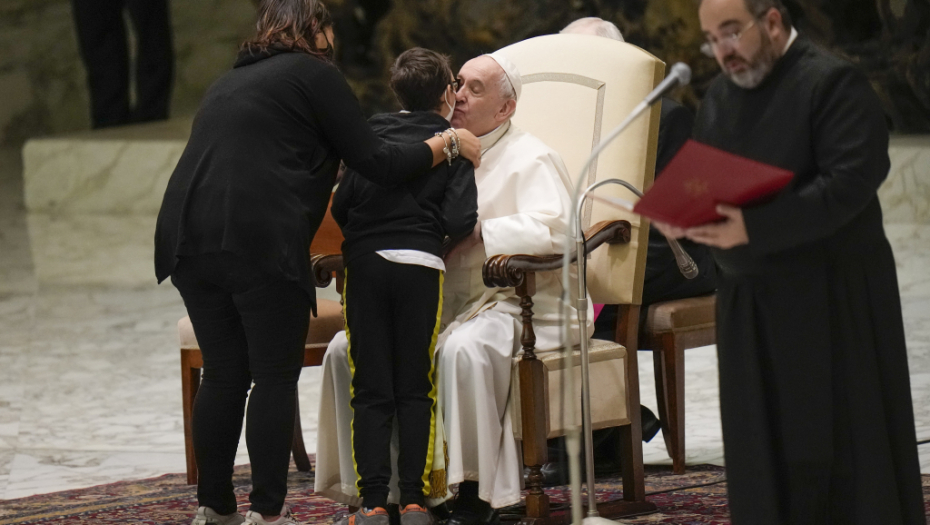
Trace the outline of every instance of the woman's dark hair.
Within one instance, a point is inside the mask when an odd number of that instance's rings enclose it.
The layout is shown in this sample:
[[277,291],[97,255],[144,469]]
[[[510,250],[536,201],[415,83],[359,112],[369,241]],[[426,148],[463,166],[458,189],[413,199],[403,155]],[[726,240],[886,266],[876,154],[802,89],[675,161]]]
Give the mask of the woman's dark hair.
[[324,29],[333,25],[331,14],[320,0],[261,0],[255,36],[243,44],[243,49],[265,51],[270,47],[283,48],[310,54],[326,61],[332,62],[333,50],[331,42],[326,49],[318,49],[315,44],[317,35],[322,33]]
[[430,111],[436,108],[440,97],[450,83],[452,76],[449,57],[431,50],[418,47],[414,47],[398,56],[391,68],[390,86],[404,110],[412,111]]

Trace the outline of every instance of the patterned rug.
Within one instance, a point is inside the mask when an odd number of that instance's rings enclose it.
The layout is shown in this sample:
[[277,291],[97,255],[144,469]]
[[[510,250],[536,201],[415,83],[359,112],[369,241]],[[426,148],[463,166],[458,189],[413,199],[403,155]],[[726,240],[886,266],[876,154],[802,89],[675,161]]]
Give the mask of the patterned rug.
[[[196,509],[195,488],[187,485],[183,474],[171,474],[151,479],[121,482],[12,500],[0,501],[0,525],[48,524],[73,525],[81,524],[188,525]],[[646,490],[649,498],[660,509],[657,513],[618,521],[624,524],[728,524],[729,520],[727,506],[724,468],[705,465],[690,467],[685,475],[673,475],[669,467],[646,466]],[[289,494],[287,500],[296,518],[310,524],[329,524],[337,516],[347,511],[345,506],[313,494],[313,474],[299,472],[292,466],[289,476]],[[247,495],[250,488],[250,470],[248,466],[236,467],[234,481],[241,511],[248,508]],[[597,482],[598,501],[619,498],[622,492],[619,479],[607,478]],[[567,503],[570,494],[566,487],[547,489],[554,506]],[[923,480],[925,500],[930,511],[930,475],[924,475]]]

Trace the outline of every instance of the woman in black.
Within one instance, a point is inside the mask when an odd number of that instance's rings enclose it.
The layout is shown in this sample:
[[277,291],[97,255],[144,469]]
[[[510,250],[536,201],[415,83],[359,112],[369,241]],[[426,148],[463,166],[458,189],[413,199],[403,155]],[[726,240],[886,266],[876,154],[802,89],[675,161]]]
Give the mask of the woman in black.
[[[244,45],[233,68],[210,87],[193,124],[190,140],[168,184],[158,219],[155,240],[155,268],[159,282],[170,276],[184,300],[204,357],[203,379],[192,412],[194,449],[200,475],[198,487],[199,510],[194,525],[243,523],[237,512],[231,477],[248,388],[254,383],[248,405],[246,437],[252,464],[253,487],[248,523],[295,524],[284,506],[297,381],[300,374],[310,311],[315,308],[315,292],[309,274],[309,246],[326,210],[340,159],[360,174],[379,185],[392,186],[421,175],[453,153],[444,151],[445,140],[452,140],[452,133],[411,144],[387,144],[374,134],[345,79],[332,64],[332,24],[325,7],[318,0],[262,0],[256,36]],[[457,130],[461,155],[479,164],[479,141],[465,130]]]

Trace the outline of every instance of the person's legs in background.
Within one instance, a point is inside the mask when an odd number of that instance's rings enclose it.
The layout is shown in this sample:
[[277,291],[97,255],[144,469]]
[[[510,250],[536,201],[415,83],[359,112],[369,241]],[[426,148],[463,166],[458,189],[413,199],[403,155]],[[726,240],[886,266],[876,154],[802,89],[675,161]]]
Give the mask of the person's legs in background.
[[125,4],[136,36],[137,50],[135,65],[136,95],[135,103],[128,118],[132,122],[141,122],[168,119],[174,68],[174,58],[169,6],[167,0],[126,0]]
[[91,112],[92,128],[97,129],[126,123],[129,119],[129,60],[125,25],[123,19],[123,0],[72,0],[73,13],[80,52],[86,69],[91,101]]

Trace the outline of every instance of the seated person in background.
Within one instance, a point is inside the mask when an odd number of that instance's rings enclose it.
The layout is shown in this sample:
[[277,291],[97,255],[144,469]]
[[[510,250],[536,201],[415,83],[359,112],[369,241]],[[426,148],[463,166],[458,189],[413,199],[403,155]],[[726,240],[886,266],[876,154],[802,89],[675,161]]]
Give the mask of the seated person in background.
[[[444,236],[456,239],[472,233],[477,220],[477,192],[472,164],[464,159],[453,160],[451,149],[448,163],[441,163],[425,176],[389,189],[370,182],[351,169],[346,171],[333,198],[332,214],[345,236],[342,250],[347,272],[343,300],[349,363],[351,371],[352,447],[362,506],[354,515],[354,525],[388,525],[386,508],[392,471],[390,452],[393,419],[397,420],[400,448],[398,467],[401,525],[426,525],[432,521],[424,503],[433,483],[441,483],[444,492],[445,480],[431,477],[437,407],[433,357],[441,314],[444,264],[440,256]],[[403,143],[427,139],[447,129],[455,101],[455,83],[447,57],[423,48],[412,48],[399,56],[391,69],[391,87],[404,109],[401,113],[375,115],[369,120],[375,132],[388,142]],[[350,523],[350,515],[337,523]]]
[[[500,55],[483,55],[465,63],[458,74],[459,86],[452,122],[481,137],[482,160],[475,172],[478,196],[478,223],[473,234],[460,242],[446,258],[443,316],[436,357],[437,383],[448,451],[447,482],[460,484],[448,525],[476,525],[498,521],[496,509],[520,502],[522,463],[510,416],[512,358],[519,352],[522,326],[520,300],[513,288],[486,288],[482,278],[482,265],[488,257],[503,253],[548,254],[559,252],[568,228],[571,181],[559,154],[510,122],[519,100],[522,83],[516,66]],[[350,369],[346,355],[346,337],[338,333],[327,350],[323,365],[317,458],[316,491],[343,503],[358,505],[349,442],[351,412],[348,406]],[[533,310],[537,352],[554,351],[560,347],[560,276],[558,271],[537,273]],[[593,322],[580,328],[574,308],[568,308],[573,343],[593,332]],[[588,320],[594,312],[589,305]]]

